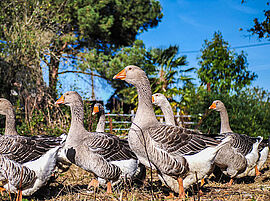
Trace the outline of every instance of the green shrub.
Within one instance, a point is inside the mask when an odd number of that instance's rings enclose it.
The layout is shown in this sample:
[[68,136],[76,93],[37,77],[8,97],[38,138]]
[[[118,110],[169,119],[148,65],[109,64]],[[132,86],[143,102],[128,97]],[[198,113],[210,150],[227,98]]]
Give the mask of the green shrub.
[[196,122],[199,122],[198,129],[206,133],[220,133],[220,117],[219,112],[215,111],[211,111],[208,109],[214,100],[220,100],[224,103],[226,107],[228,112],[231,129],[235,132],[242,134],[246,134],[250,136],[263,136],[264,138],[268,138],[270,131],[270,110],[269,93],[261,89],[254,88],[252,89],[248,89],[237,94],[230,95],[228,94],[217,94],[209,92],[205,90],[199,90],[195,93],[191,95],[193,100],[190,104],[188,110],[189,114],[197,114],[202,113],[203,115],[201,120],[199,116]]

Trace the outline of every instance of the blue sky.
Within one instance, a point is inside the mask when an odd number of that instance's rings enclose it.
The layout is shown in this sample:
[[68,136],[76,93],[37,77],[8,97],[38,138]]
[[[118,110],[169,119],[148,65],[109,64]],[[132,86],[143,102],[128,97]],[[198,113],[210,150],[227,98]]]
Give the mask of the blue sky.
[[[270,90],[270,40],[259,40],[257,36],[251,36],[246,30],[252,27],[254,18],[257,17],[263,20],[263,10],[267,9],[266,0],[248,0],[243,5],[240,0],[160,0],[163,10],[164,16],[159,26],[140,35],[138,38],[143,40],[147,48],[154,47],[161,47],[165,48],[170,45],[179,45],[181,52],[199,50],[201,49],[205,39],[211,40],[215,31],[219,31],[222,33],[224,40],[229,42],[232,47],[262,43],[269,43],[269,45],[256,47],[235,49],[239,53],[243,50],[247,55],[249,65],[248,69],[256,73],[258,76],[257,80],[252,84],[255,86],[259,86],[264,88]],[[180,53],[180,55],[187,55],[187,61],[189,62],[189,66],[198,67],[197,63],[198,63],[197,57],[199,57],[200,53]],[[244,31],[238,31],[241,27]]]
[[[219,31],[222,33],[224,40],[228,42],[233,47],[263,43],[269,43],[269,45],[264,46],[236,49],[239,54],[243,50],[247,55],[249,66],[249,70],[255,72],[258,76],[257,80],[253,82],[253,86],[259,86],[270,91],[270,42],[269,40],[259,40],[257,36],[251,36],[246,30],[252,27],[254,18],[263,19],[263,10],[267,8],[266,0],[247,0],[247,3],[241,5],[241,0],[159,0],[163,8],[164,17],[158,26],[141,34],[136,38],[143,40],[147,48],[151,48],[158,47],[165,48],[170,45],[179,45],[180,49],[180,55],[187,55],[188,65],[192,67],[198,67],[198,62],[197,58],[200,56],[200,52],[194,53],[183,53],[187,51],[199,50],[201,49],[205,39],[211,40],[215,31]],[[62,84],[62,91],[73,90],[79,90],[74,88],[74,84],[80,87],[85,94],[81,94],[86,98],[90,98],[91,90],[89,83],[89,76],[81,75],[83,82],[75,75],[60,75],[60,80]],[[113,94],[113,90],[103,79],[95,78],[95,84],[96,98],[106,101]],[[238,31],[241,27],[244,31]],[[196,78],[195,74],[192,75]]]

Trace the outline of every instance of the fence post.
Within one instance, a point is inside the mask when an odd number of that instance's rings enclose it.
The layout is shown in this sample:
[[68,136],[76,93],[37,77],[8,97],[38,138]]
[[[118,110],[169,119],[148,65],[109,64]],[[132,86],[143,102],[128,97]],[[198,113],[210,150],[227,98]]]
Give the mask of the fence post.
[[112,123],[112,119],[113,118],[109,117],[109,123],[110,133],[112,133],[113,128]]

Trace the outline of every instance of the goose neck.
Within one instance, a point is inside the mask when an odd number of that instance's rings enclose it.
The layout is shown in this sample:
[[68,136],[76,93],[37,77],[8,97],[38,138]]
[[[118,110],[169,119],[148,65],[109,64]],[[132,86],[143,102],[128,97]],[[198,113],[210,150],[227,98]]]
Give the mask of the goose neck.
[[104,132],[105,128],[105,114],[104,113],[100,115],[96,130],[96,132]]
[[81,139],[81,135],[83,135],[84,134],[86,130],[85,130],[83,122],[84,118],[83,104],[78,104],[76,105],[72,105],[71,108],[71,124],[68,135],[67,140],[66,139],[67,145],[69,142],[73,142]]
[[15,115],[13,110],[10,110],[6,116],[5,127],[5,135],[16,135],[18,134],[16,130],[15,121]]
[[161,109],[164,115],[166,124],[170,125],[174,125],[175,126],[174,114],[173,113],[172,107],[171,107],[169,102],[165,102],[165,103],[161,105]]
[[229,119],[228,114],[226,108],[222,109],[220,112],[221,124],[221,128],[220,133],[232,132],[232,131],[229,124]]
[[[148,79],[144,79],[144,80],[136,84],[135,87],[137,88],[138,96],[138,108],[134,119],[134,123],[140,126],[148,125],[152,123],[158,123],[153,109],[152,100],[152,94],[150,84]],[[135,128],[137,128],[137,126],[134,126],[132,123],[132,127]]]

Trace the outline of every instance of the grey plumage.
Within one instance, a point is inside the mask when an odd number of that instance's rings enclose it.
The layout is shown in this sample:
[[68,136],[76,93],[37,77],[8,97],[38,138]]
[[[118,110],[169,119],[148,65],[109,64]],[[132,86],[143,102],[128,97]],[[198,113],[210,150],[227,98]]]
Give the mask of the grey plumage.
[[111,134],[102,132],[89,132],[84,128],[83,123],[84,113],[83,108],[83,104],[82,100],[80,96],[77,92],[70,91],[65,93],[56,103],[58,104],[62,103],[67,105],[71,107],[72,118],[71,121],[71,125],[65,145],[64,149],[65,149],[67,156],[70,160],[72,162],[87,171],[94,173],[96,177],[104,179],[107,181],[114,181],[118,179],[122,172],[121,167],[117,163],[121,161],[125,161],[130,160],[137,164],[137,159],[135,154],[131,150],[128,145],[128,142],[117,137]]
[[53,148],[62,144],[64,140],[60,137],[40,136],[35,136],[29,137],[21,136],[17,135],[19,136],[0,136],[0,154],[1,154],[9,159],[17,162],[21,164],[37,159],[43,155],[49,150]]
[[22,195],[29,196],[36,192],[39,188],[46,184],[54,170],[56,165],[57,155],[60,146],[58,146],[46,152],[46,153],[36,160],[30,161],[26,163],[22,164],[9,159],[6,156],[0,155],[0,180],[3,184],[4,188],[12,193],[17,193],[18,190],[22,190]]
[[213,165],[213,160],[217,152],[228,140],[221,142],[210,138],[204,135],[197,135],[198,132],[180,127],[165,125],[161,125],[157,120],[155,116],[152,104],[151,91],[150,84],[145,72],[136,66],[127,66],[113,78],[123,79],[127,82],[134,85],[137,89],[139,102],[137,111],[128,136],[129,143],[132,150],[134,151],[141,162],[148,167],[152,164],[152,168],[157,168],[159,173],[163,176],[163,180],[177,193],[179,189],[177,185],[176,179],[183,178],[183,185],[185,189],[196,181],[195,173],[200,180],[205,174],[206,175]]
[[230,127],[228,114],[225,105],[219,100],[215,100],[209,108],[209,109],[213,109],[220,112],[221,122],[220,138],[228,136],[233,137],[229,144],[221,149],[218,153],[215,159],[215,164],[220,167],[223,173],[231,177],[230,178],[247,176],[250,170],[254,168],[257,163],[259,159],[259,154],[258,147],[261,142],[262,138],[253,138],[249,136],[241,134],[234,133]]

